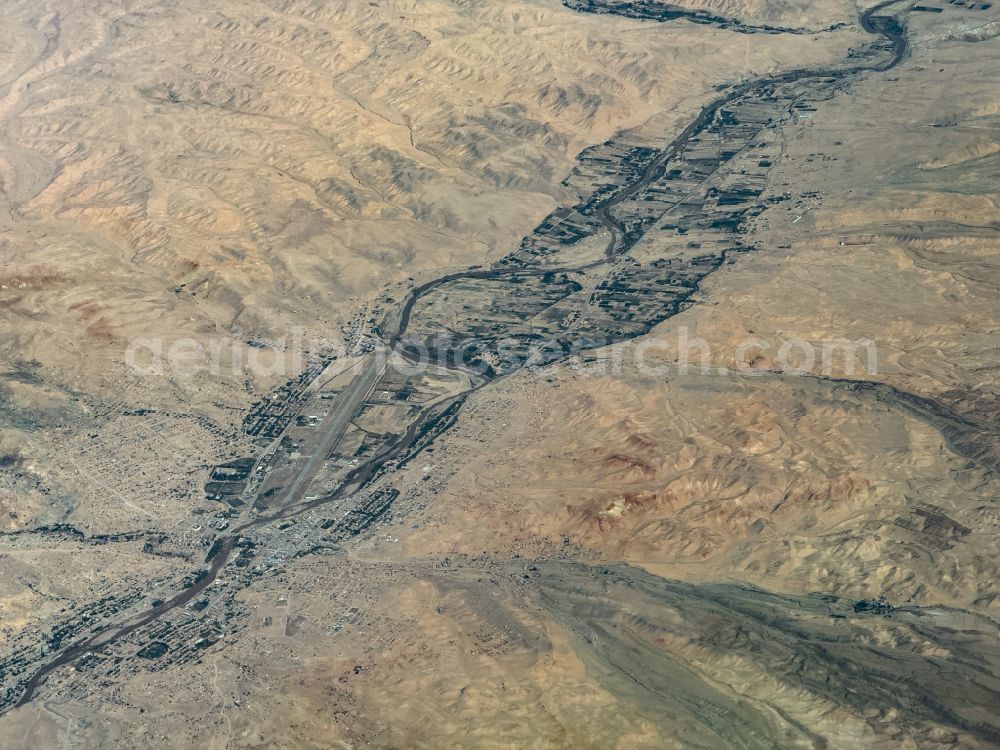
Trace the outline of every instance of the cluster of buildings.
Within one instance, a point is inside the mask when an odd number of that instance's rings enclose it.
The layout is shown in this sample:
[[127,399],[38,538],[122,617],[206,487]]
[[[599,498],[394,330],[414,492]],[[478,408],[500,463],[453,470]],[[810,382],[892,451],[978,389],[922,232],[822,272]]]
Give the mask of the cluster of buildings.
[[249,412],[243,421],[243,429],[246,434],[256,439],[263,445],[281,435],[289,424],[298,414],[304,401],[309,397],[308,391],[311,384],[327,367],[334,358],[324,357],[310,360],[307,366],[299,376],[293,378],[260,400],[252,404]]
[[[776,124],[793,121],[816,111],[815,103],[832,95],[842,84],[840,76],[807,75],[740,86],[734,95],[707,109],[699,120],[668,147],[660,148],[614,139],[587,149],[565,184],[581,196],[576,204],[559,208],[539,224],[514,252],[497,262],[490,271],[444,282],[422,297],[413,308],[407,335],[411,350],[429,353],[431,360],[468,369],[488,378],[503,374],[527,363],[546,363],[580,350],[624,340],[644,333],[688,304],[703,278],[720,267],[731,254],[749,251],[741,236],[767,207],[790,198],[787,193],[767,195],[768,177],[780,157],[773,138],[766,137]],[[581,242],[604,232],[616,257],[611,264],[587,263],[575,267],[560,258]],[[642,238],[642,253],[631,253]]]

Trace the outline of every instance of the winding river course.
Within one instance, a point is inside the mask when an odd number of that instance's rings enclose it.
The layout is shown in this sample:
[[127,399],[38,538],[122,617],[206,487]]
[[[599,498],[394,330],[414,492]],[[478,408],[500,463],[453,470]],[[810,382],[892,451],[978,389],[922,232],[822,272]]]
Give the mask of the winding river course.
[[[614,261],[632,248],[642,235],[628,232],[614,213],[616,206],[642,192],[681,149],[710,124],[722,108],[762,87],[785,84],[812,78],[847,80],[865,73],[889,71],[907,58],[908,46],[905,28],[893,17],[879,13],[900,0],[887,0],[864,12],[860,17],[860,24],[867,33],[884,38],[890,45],[891,53],[881,61],[831,69],[801,69],[742,82],[704,107],[700,113],[636,178],[596,204],[594,215],[611,236],[603,259],[574,267],[512,270],[503,268],[477,269],[446,275],[412,289],[399,308],[394,329],[385,338],[389,348],[405,354],[404,340],[415,304],[442,284],[463,279],[503,279],[585,270]],[[403,438],[388,451],[356,467],[347,477],[337,492],[296,507],[250,520],[236,527],[230,535],[219,537],[208,556],[209,568],[200,572],[195,583],[161,604],[123,621],[108,625],[82,642],[68,648],[42,664],[25,683],[23,691],[17,701],[8,704],[4,711],[27,704],[33,700],[39,687],[53,671],[75,662],[87,653],[99,650],[160,618],[166,613],[191,602],[214,582],[231,557],[240,533],[357,491],[377,475],[386,461],[404,454],[419,433],[420,422],[410,426]],[[660,17],[655,20],[685,19],[698,23],[712,23],[744,33],[803,33],[799,30],[753,27],[713,17],[701,12],[673,8],[669,19]],[[600,10],[640,19],[647,17],[635,12],[642,4],[618,3]],[[460,404],[471,390],[451,400]],[[573,10],[592,11],[572,3]]]

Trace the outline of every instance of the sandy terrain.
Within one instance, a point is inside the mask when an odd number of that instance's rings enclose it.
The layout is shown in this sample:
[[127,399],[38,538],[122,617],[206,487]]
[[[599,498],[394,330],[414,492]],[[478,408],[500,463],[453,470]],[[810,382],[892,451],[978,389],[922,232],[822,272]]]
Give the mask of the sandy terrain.
[[[516,549],[537,534],[552,542],[566,533],[573,542],[680,577],[729,576],[787,590],[827,590],[858,597],[885,592],[905,600],[917,593],[939,603],[992,605],[993,547],[995,473],[1000,457],[996,420],[996,284],[995,226],[988,219],[996,198],[989,180],[992,80],[980,73],[991,52],[980,47],[958,62],[964,43],[937,39],[916,49],[913,61],[891,82],[874,80],[847,97],[819,106],[808,122],[785,128],[782,165],[768,189],[809,195],[764,213],[749,240],[764,248],[711,276],[697,305],[659,327],[644,341],[603,352],[596,366],[551,370],[504,383],[474,406],[453,450],[464,453],[484,421],[505,413],[496,454],[518,456],[517,462],[497,462],[492,452],[464,462],[439,504],[461,535],[428,528],[414,539],[415,549],[434,540],[446,550]],[[880,382],[943,407],[939,413],[913,407],[916,400],[850,388],[838,379]],[[709,371],[701,372],[701,350],[693,347],[687,374],[676,366],[679,341],[704,340]],[[800,349],[778,356],[785,341],[810,343],[816,359],[806,372],[784,372],[803,365]],[[875,343],[834,350],[825,371],[821,345],[840,339]],[[731,373],[738,359],[760,375]],[[949,96],[959,81],[969,94],[960,99]],[[806,178],[792,180],[793,170],[807,163]],[[613,374],[615,356],[625,361],[623,373]],[[738,358],[738,347],[749,339],[754,345]],[[508,534],[494,537],[497,524]]]
[[10,359],[42,361],[93,389],[130,340],[139,335],[277,337],[297,323],[329,336],[353,298],[428,269],[473,263],[504,252],[553,205],[574,155],[585,146],[694,98],[741,73],[831,59],[857,37],[852,31],[807,38],[743,39],[709,28],[643,26],[568,11],[556,3],[536,0],[502,7],[452,3],[280,4],[205,10],[198,5],[89,8],[86,4],[25,5],[10,14],[0,157],[4,173],[6,278],[0,280],[10,329],[2,346]]
[[[0,455],[0,644],[8,661],[114,629],[118,601],[131,618],[188,589],[199,596],[52,671],[28,703],[0,714],[0,739],[9,747],[403,748],[983,748],[997,746],[1000,432],[997,427],[997,121],[996,11],[909,12],[911,58],[887,74],[863,74],[829,101],[806,102],[765,138],[776,156],[755,217],[739,236],[743,247],[704,278],[686,309],[638,339],[497,379],[469,395],[451,428],[370,483],[376,492],[395,492],[387,514],[349,536],[324,535],[365,493],[248,527],[202,491],[212,466],[262,448],[239,430],[242,415],[284,376],[232,372],[135,376],[122,363],[133,336],[221,337],[253,348],[301,323],[318,336],[358,332],[415,280],[501,257],[561,200],[576,153],[628,127],[635,143],[671,140],[722,85],[748,73],[831,62],[862,43],[854,3],[712,0],[678,3],[751,22],[822,28],[845,21],[853,27],[825,34],[748,34],[680,21],[662,24],[571,11],[558,3],[374,2],[280,3],[213,8],[148,4],[18,6],[0,50],[0,243],[4,255]],[[434,381],[411,401],[390,395],[351,422],[357,446],[384,439],[413,408],[454,397],[474,376]],[[655,229],[630,252],[647,261],[673,242],[687,258],[690,238]],[[204,590],[196,587],[217,551],[210,539],[233,541],[233,561]],[[703,342],[705,361],[679,367],[677,340]],[[825,362],[801,355],[845,338],[854,348]],[[599,259],[607,231],[565,257]],[[354,383],[351,370],[326,382],[332,396]]]
[[[648,26],[571,12],[552,0],[502,7],[457,3],[278,4],[205,10],[201,6],[25,4],[10,11],[2,56],[0,249],[6,262],[0,276],[0,353],[11,373],[9,409],[21,410],[2,426],[26,476],[2,479],[3,501],[27,523],[67,518],[123,531],[148,515],[185,513],[198,499],[196,479],[213,461],[235,450],[232,429],[241,409],[282,380],[245,365],[248,342],[266,341],[279,351],[300,327],[306,339],[340,340],[361,304],[386,285],[444,267],[479,263],[504,253],[564,195],[560,183],[578,150],[662,112],[681,123],[718,84],[748,72],[833,59],[858,38],[855,30],[804,38],[743,39],[710,27]],[[222,350],[217,376],[205,357],[196,370],[137,376],[124,362],[135,340],[158,340],[164,353],[179,339]],[[143,465],[148,478],[131,507],[90,501],[135,491],[105,459],[107,448],[136,454],[125,466]],[[154,408],[164,413],[155,440],[138,433],[126,451],[129,427],[115,415],[128,408]]]

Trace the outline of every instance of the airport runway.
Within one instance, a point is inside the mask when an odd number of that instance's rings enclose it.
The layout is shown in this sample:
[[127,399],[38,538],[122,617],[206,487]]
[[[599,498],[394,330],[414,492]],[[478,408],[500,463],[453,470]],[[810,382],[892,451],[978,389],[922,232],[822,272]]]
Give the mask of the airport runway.
[[277,506],[282,507],[295,504],[302,500],[312,479],[317,473],[331,451],[336,447],[386,367],[387,355],[378,351],[367,354],[359,372],[350,383],[339,393],[332,409],[326,416],[317,429],[317,437],[309,447],[310,453],[309,458],[297,473],[292,481],[281,493]]
[[[43,661],[24,683],[23,691],[16,701],[7,701],[0,714],[31,702],[46,679],[56,669],[73,663],[90,651],[104,648],[177,608],[185,606],[214,582],[231,557],[241,532],[270,522],[301,501],[310,484],[329,454],[341,440],[385,369],[388,357],[384,350],[366,355],[357,374],[341,392],[332,409],[322,422],[309,448],[310,455],[279,495],[278,512],[249,521],[217,538],[198,580],[164,602],[122,621],[94,628],[90,637]],[[808,77],[829,77],[846,78],[865,72],[884,72],[898,65],[909,52],[904,28],[894,18],[877,16],[878,12],[899,0],[886,0],[861,14],[861,25],[867,33],[884,37],[892,44],[893,55],[885,62],[827,70],[796,70],[746,82],[706,106],[701,113],[644,172],[636,181],[623,187],[599,206],[599,218],[612,234],[606,257],[573,270],[581,270],[608,262],[627,249],[624,229],[611,212],[613,208],[646,187],[670,155],[705,125],[720,107],[764,84],[777,85]],[[405,336],[413,307],[420,298],[442,283],[461,278],[499,278],[512,275],[535,275],[551,272],[555,269],[515,271],[471,269],[432,280],[411,290],[401,307],[395,329],[388,338],[388,350],[396,349]],[[380,456],[381,460],[398,455],[416,436],[419,423],[414,423],[394,450]],[[362,463],[348,478],[371,476],[377,467]],[[922,408],[920,404],[912,404],[911,408]]]

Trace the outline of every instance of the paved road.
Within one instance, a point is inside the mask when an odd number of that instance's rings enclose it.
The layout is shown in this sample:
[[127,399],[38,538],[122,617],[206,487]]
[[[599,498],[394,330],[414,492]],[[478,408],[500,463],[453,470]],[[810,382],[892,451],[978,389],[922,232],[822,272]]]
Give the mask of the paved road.
[[[214,582],[233,552],[239,532],[272,521],[279,513],[247,522],[227,535],[219,537],[209,556],[210,565],[197,582],[156,607],[100,629],[89,638],[55,656],[40,666],[25,684],[23,693],[13,706],[23,706],[33,699],[38,688],[55,669],[74,662],[90,650],[102,648],[159,618],[169,611],[187,604]],[[286,508],[299,502],[328,454],[341,439],[385,368],[387,357],[375,352],[366,357],[360,371],[342,392],[334,407],[321,424],[310,456],[281,495],[279,504]],[[764,83],[780,84],[811,76],[846,77],[862,72],[888,71],[904,60],[909,50],[904,28],[893,19],[876,16],[877,12],[901,0],[886,0],[861,15],[861,26],[869,33],[883,36],[893,44],[893,55],[885,62],[826,71],[820,70],[797,70],[748,82],[707,106],[700,115],[671,145],[675,148],[703,126],[720,106]],[[600,217],[612,234],[606,258],[583,267],[592,267],[609,261],[625,249],[622,227],[610,212],[612,208],[641,190],[649,183],[665,159],[662,155],[633,183],[625,186],[600,206]],[[493,278],[508,275],[525,275],[546,273],[554,269],[544,269],[539,271],[473,270],[449,275],[429,282],[412,290],[402,305],[396,329],[388,338],[389,349],[395,349],[405,335],[414,304],[431,289],[447,281],[460,278]],[[418,425],[414,423],[391,456],[401,451],[415,435]],[[362,464],[353,473],[359,476],[369,475],[376,468]],[[12,706],[6,705],[0,712],[5,713]]]

